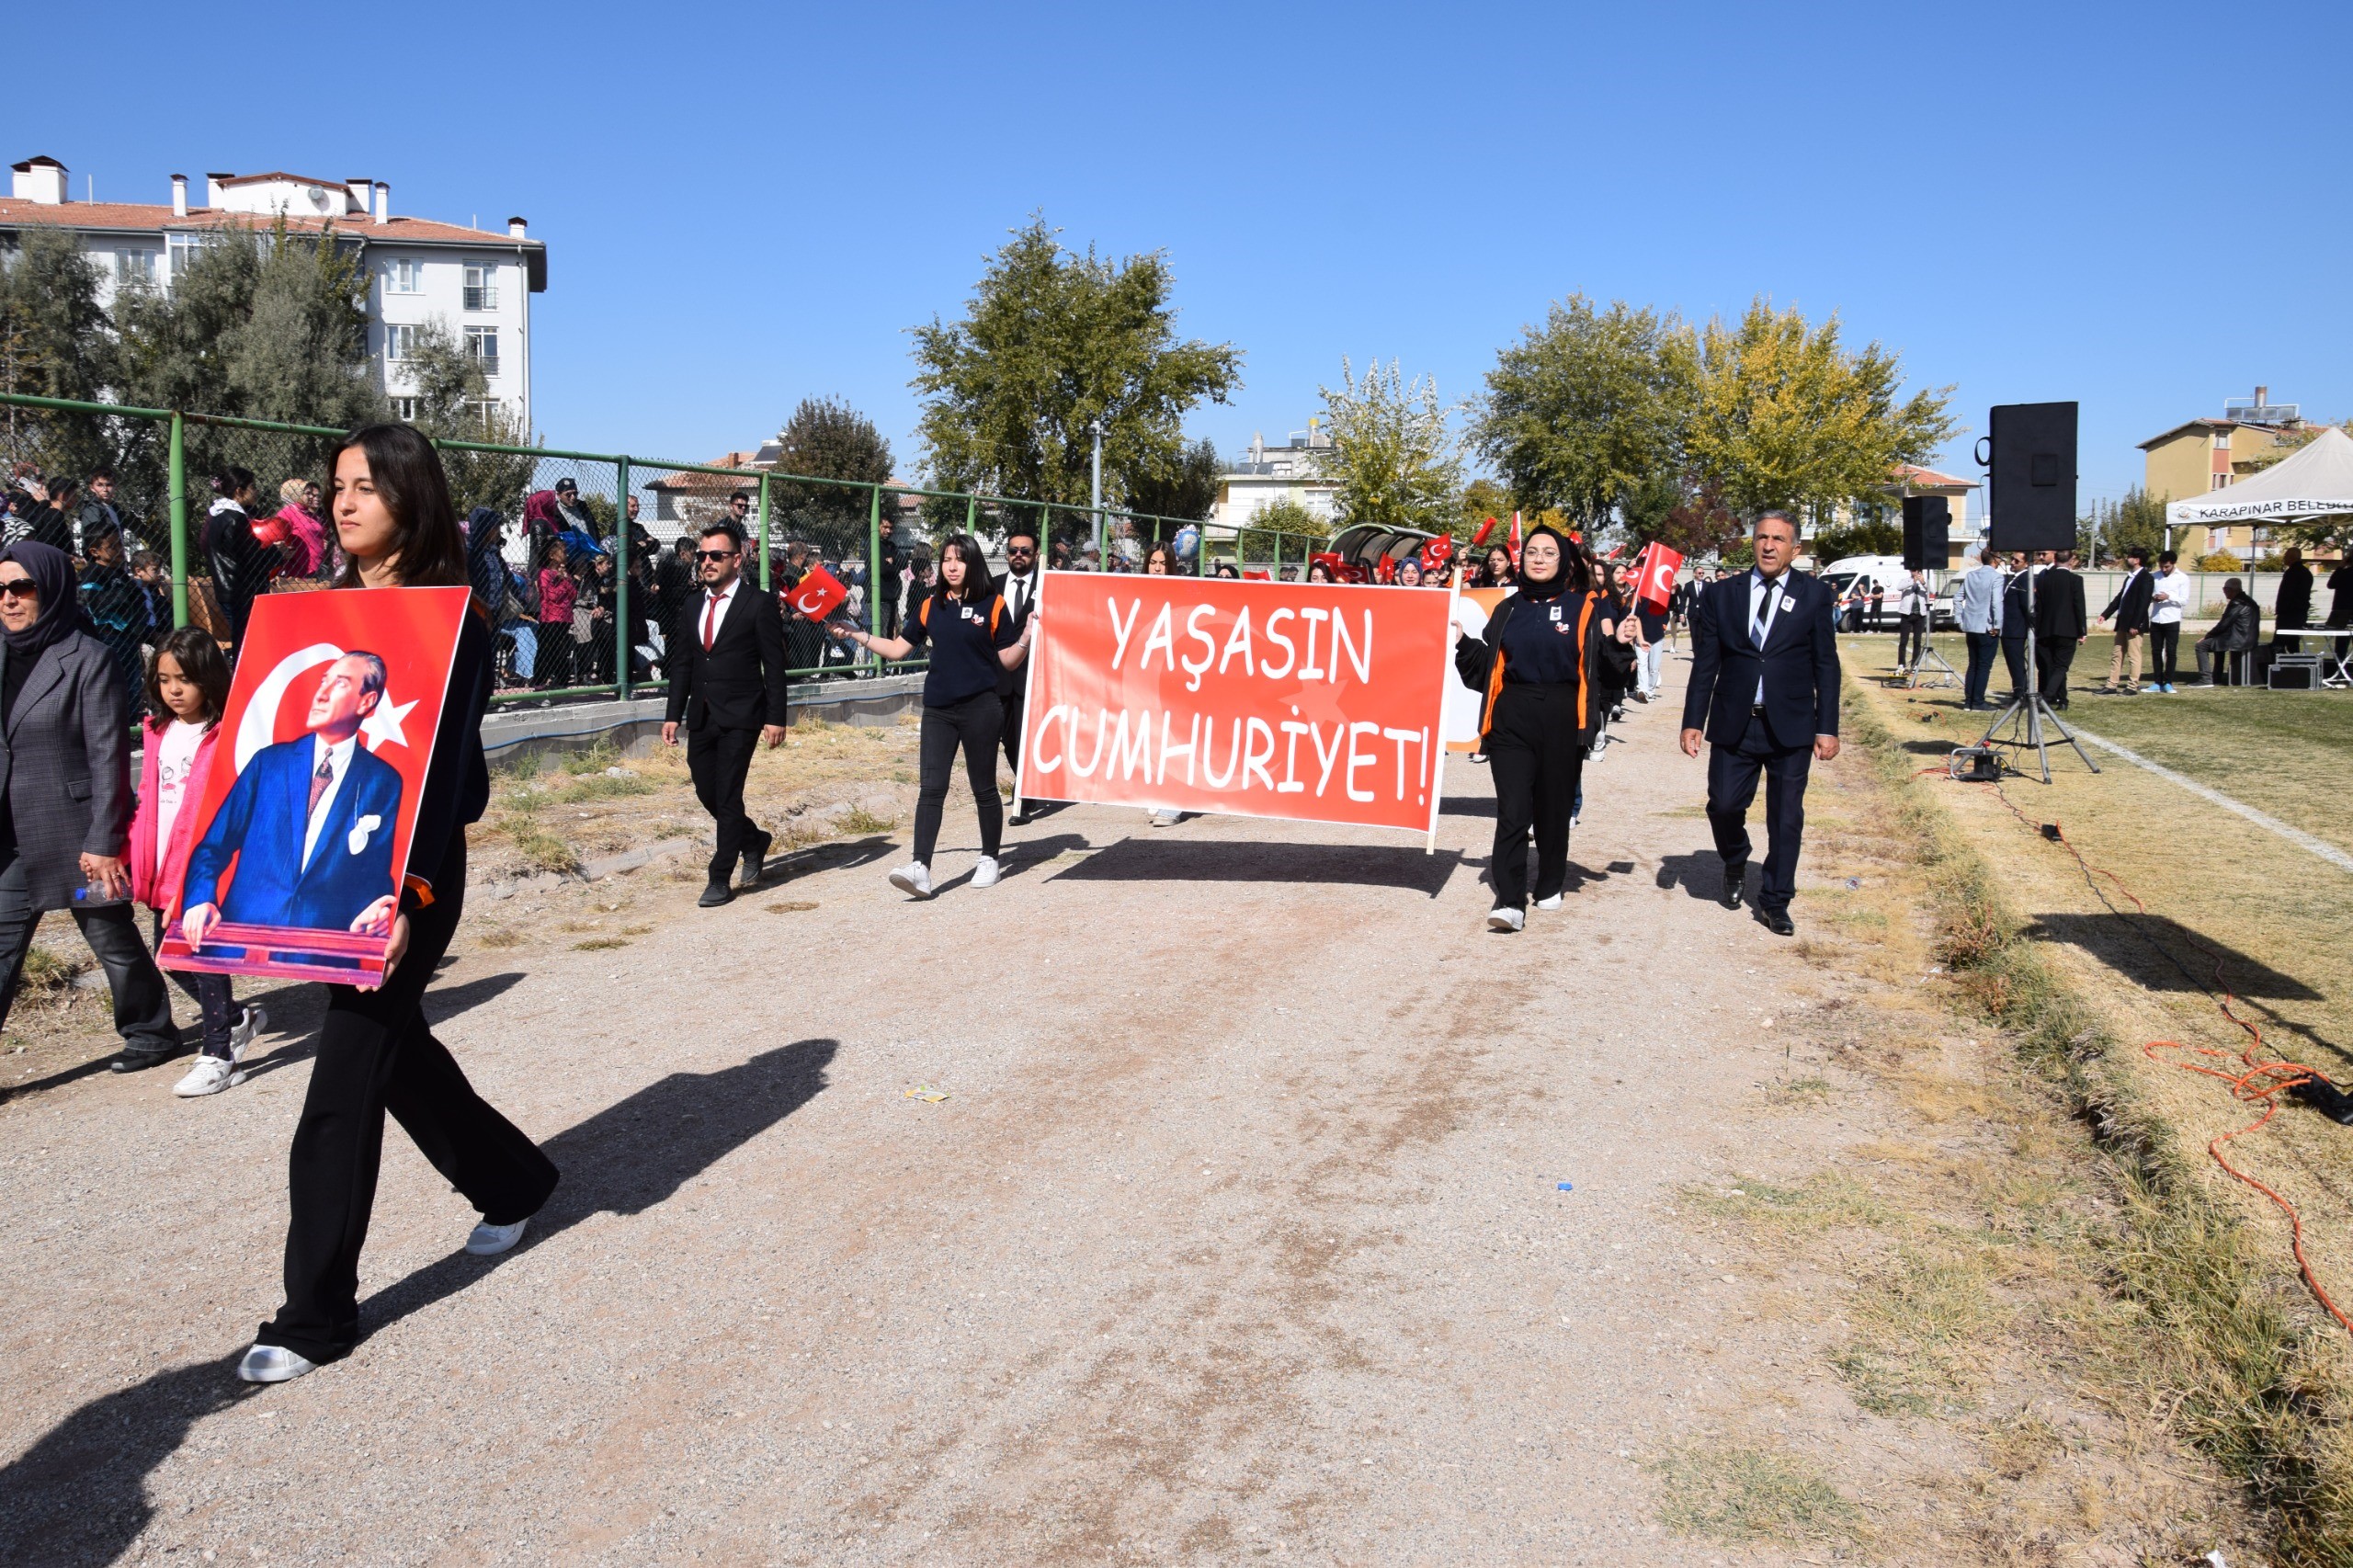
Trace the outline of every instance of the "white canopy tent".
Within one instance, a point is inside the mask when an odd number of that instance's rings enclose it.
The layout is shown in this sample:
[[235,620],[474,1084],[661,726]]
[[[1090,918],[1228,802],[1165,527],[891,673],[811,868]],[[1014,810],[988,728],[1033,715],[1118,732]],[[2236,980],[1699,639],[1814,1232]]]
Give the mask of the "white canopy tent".
[[2166,504],[2167,528],[2259,522],[2295,522],[2353,512],[2353,437],[2338,427],[2325,427],[2317,437],[2275,465],[2204,495]]

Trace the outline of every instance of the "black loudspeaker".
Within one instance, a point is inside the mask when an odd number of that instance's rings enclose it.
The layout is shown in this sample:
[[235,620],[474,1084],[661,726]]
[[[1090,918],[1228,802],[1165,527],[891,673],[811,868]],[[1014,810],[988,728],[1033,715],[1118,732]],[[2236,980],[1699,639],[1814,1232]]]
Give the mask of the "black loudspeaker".
[[1903,563],[1906,570],[1945,570],[1949,563],[1949,501],[1944,496],[1907,496],[1903,499]]
[[1991,480],[1989,544],[1997,551],[2063,551],[2075,548],[2078,404],[2067,402],[1995,406],[1990,412]]

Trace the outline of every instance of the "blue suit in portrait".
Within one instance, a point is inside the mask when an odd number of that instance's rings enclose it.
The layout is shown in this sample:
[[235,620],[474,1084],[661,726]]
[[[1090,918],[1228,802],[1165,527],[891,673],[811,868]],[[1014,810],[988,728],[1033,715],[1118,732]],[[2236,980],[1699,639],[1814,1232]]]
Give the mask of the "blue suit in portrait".
[[[396,891],[392,858],[403,784],[398,770],[357,744],[326,813],[309,866],[302,865],[310,786],[316,749],[313,735],[264,747],[241,772],[203,838],[190,856],[182,909],[214,903],[227,923],[346,931],[371,903]],[[236,869],[224,902],[218,891],[233,856]]]

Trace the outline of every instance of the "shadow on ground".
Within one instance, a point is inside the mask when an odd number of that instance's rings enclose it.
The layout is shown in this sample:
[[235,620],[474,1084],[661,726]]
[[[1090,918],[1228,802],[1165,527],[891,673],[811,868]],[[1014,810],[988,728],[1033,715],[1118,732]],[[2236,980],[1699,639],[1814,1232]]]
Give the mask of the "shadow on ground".
[[1427,854],[1420,846],[1323,845],[1257,841],[1212,841],[1180,835],[1175,838],[1122,840],[1098,850],[1074,866],[1057,872],[1051,881],[1330,883],[1408,889],[1436,898],[1463,858],[1455,850]]
[[[1655,878],[1657,887],[1668,890],[1681,888],[1690,898],[1719,901],[1725,891],[1722,859],[1711,851],[1662,857]],[[1752,897],[1761,885],[1762,866],[1753,859],[1747,868],[1746,891]]]
[[[824,1089],[837,1041],[814,1038],[779,1047],[742,1063],[708,1074],[672,1074],[558,1135],[543,1146],[563,1173],[562,1184],[520,1245],[499,1260],[472,1259],[460,1251],[419,1269],[360,1304],[365,1332],[372,1334],[461,1290],[506,1260],[549,1242],[593,1212],[637,1215],[669,1199],[680,1186],[804,1106]],[[128,1550],[154,1516],[145,1493],[146,1476],[178,1449],[195,1423],[267,1391],[235,1381],[242,1345],[217,1360],[170,1369],[79,1407],[0,1471],[0,1564],[74,1565],[112,1563]]]
[[2319,1001],[2326,998],[2302,981],[2162,915],[2103,914],[2046,914],[2036,917],[2026,933],[2035,938],[2074,945],[2143,988],[2161,992],[2199,992],[2224,986],[2240,996],[2268,1000]]

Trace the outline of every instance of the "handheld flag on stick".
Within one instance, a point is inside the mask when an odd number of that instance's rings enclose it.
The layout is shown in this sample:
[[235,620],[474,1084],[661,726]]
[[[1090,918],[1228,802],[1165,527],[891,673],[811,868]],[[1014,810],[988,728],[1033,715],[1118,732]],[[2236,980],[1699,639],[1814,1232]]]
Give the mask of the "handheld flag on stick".
[[1518,568],[1524,541],[1521,515],[1518,511],[1515,511],[1508,538],[1508,549],[1515,571]]
[[822,621],[847,600],[847,589],[820,564],[812,567],[796,586],[787,592],[786,602],[793,612],[812,621]]
[[1676,579],[1683,562],[1683,555],[1659,543],[1654,542],[1645,548],[1637,574],[1637,599],[1664,611],[1669,607]]

